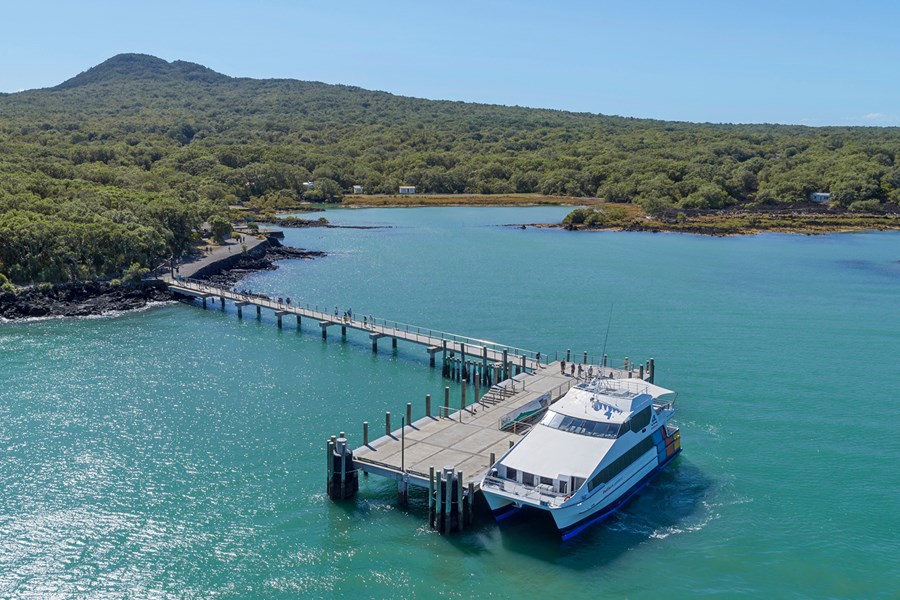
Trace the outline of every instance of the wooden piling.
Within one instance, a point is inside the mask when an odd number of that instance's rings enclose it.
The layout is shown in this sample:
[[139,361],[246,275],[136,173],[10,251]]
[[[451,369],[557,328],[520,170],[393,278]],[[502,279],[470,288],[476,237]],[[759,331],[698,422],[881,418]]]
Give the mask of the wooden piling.
[[605,367],[607,366],[607,354],[603,354],[602,361],[602,366]]
[[654,383],[655,375],[655,362],[653,358],[649,358],[649,381],[650,383]]
[[569,349],[567,349],[566,354],[566,362],[569,363],[571,362],[571,350]]
[[458,531],[463,531],[464,527],[464,516],[465,514],[463,500],[463,495],[464,477],[462,471],[457,471],[457,527]]
[[435,525],[435,470],[433,464],[429,468],[429,484],[428,507],[428,511],[429,527],[433,529]]
[[474,482],[470,481],[468,485],[468,501],[467,514],[468,524],[471,525],[474,519],[474,496],[475,498]]
[[588,352],[586,351],[584,351],[583,356],[583,364],[587,364],[588,360]]

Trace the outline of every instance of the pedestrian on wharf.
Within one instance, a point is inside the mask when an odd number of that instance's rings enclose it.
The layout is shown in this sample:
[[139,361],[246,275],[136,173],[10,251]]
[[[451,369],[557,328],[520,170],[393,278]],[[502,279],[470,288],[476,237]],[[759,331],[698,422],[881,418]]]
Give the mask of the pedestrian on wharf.
[[563,360],[561,362],[561,372],[564,376],[566,373],[566,362],[567,361]]
[[583,368],[581,364],[579,364],[578,367],[578,378],[581,379],[583,375]]
[[593,367],[591,364],[588,368],[588,377],[589,379],[593,379]]
[[575,372],[575,366],[576,365],[572,364],[570,366],[571,371],[570,371],[572,376],[574,376]]

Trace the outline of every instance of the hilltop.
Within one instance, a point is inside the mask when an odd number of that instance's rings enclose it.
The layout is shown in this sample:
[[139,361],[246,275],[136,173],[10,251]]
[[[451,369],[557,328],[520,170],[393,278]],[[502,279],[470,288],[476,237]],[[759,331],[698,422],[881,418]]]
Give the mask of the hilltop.
[[264,212],[295,206],[300,201],[338,201],[354,185],[362,185],[369,194],[393,194],[402,183],[432,194],[535,194],[600,199],[637,205],[650,214],[674,217],[679,212],[802,204],[813,191],[829,191],[836,206],[861,211],[895,210],[900,197],[900,130],[892,128],[693,124],[560,111],[411,98],[348,86],[282,79],[260,80],[227,76],[197,64],[122,53],[54,87],[0,96],[0,270],[18,281],[73,278],[115,273],[133,262],[150,265],[166,254],[183,252],[200,222],[228,217],[229,206],[241,205]]

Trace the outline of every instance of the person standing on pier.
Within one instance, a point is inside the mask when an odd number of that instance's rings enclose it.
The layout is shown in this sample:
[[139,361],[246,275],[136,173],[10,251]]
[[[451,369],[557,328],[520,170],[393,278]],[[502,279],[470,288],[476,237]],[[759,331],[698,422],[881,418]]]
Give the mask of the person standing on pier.
[[561,374],[565,375],[566,373],[566,361],[564,360],[562,360],[560,364],[561,364]]

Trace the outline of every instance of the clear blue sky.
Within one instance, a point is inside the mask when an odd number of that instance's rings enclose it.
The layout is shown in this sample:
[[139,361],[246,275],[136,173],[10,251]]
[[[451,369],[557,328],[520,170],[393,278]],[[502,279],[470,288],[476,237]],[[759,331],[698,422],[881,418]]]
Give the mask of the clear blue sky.
[[566,2],[562,1],[444,2],[236,0],[198,1],[15,0],[2,7],[4,25],[0,43],[0,91],[8,92],[54,85],[120,52],[137,52],[200,63],[230,76],[280,77],[348,84],[411,96],[529,106],[687,121],[799,123],[813,125],[900,125],[900,3],[896,0],[818,1],[768,0],[675,0]]

